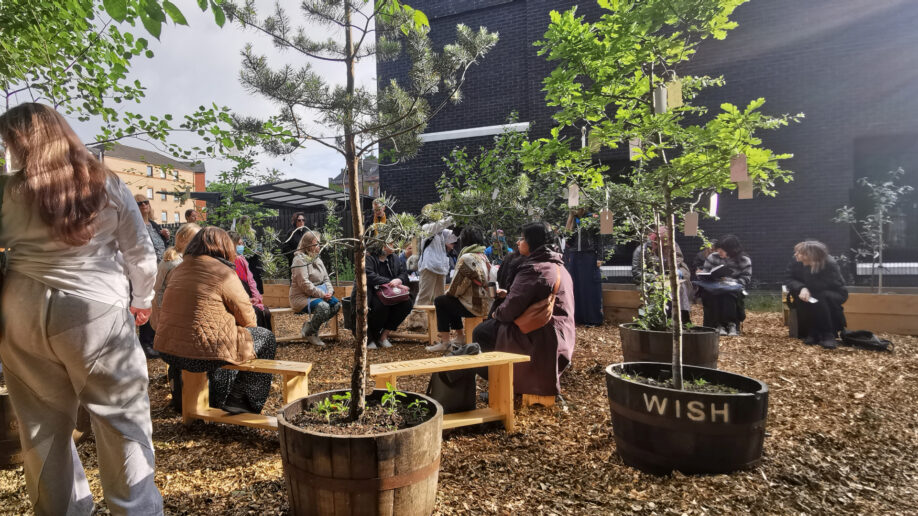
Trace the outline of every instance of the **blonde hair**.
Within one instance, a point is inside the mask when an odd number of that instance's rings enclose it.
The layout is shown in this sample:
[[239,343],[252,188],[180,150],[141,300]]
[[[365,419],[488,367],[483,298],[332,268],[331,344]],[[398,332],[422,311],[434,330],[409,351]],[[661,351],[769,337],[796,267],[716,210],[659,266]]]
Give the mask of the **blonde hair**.
[[806,240],[795,245],[794,250],[795,254],[799,254],[807,259],[810,265],[810,269],[811,273],[815,274],[819,272],[824,268],[829,256],[827,247],[821,242],[813,240]]
[[[134,200],[139,203],[142,202],[147,202],[149,205],[149,199],[142,194],[134,194]],[[149,215],[144,221],[145,223],[152,221],[152,210],[151,208]],[[143,214],[141,211],[141,216],[143,220]],[[138,208],[139,210],[139,205]]]
[[181,225],[175,235],[175,245],[166,250],[163,256],[163,261],[173,261],[183,254],[189,242],[201,229],[199,225],[191,223]]
[[107,197],[106,182],[113,174],[89,152],[63,117],[51,107],[36,103],[26,103],[15,107],[0,115],[0,136],[10,151],[22,164],[22,171],[16,175],[24,180],[16,188],[26,201],[37,204],[40,217],[51,229],[53,235],[71,246],[86,245],[94,236],[94,221],[105,205]]
[[301,238],[297,248],[297,252],[301,252],[308,255],[307,247],[308,249],[308,245],[314,242],[318,243],[320,241],[321,235],[318,231],[306,231]]

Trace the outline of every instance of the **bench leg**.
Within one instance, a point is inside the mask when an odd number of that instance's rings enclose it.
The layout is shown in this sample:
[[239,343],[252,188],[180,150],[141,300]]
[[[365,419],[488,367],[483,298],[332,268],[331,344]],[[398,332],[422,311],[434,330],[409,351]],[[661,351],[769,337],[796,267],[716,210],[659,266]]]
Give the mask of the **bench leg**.
[[387,376],[376,376],[376,388],[385,390],[388,388],[387,384],[391,384],[394,389],[396,386],[397,377],[393,375],[389,375]]
[[429,345],[434,346],[437,342],[437,326],[436,315],[435,311],[426,310],[427,317],[428,335]]
[[187,425],[191,424],[194,420],[199,419],[198,415],[209,409],[209,385],[207,373],[194,373],[182,370],[182,414],[183,424]]
[[308,385],[308,376],[305,374],[295,374],[293,375],[284,375],[283,380],[284,384],[282,389],[283,401],[285,405],[295,400],[309,396]]
[[473,341],[473,332],[477,325],[481,323],[483,319],[482,317],[469,317],[463,318],[465,338],[465,343],[470,345]]
[[513,401],[513,364],[508,363],[494,366],[489,366],[489,376],[488,380],[489,388],[489,407],[502,415],[505,428],[508,433],[512,433],[515,429],[515,425]]
[[531,394],[522,394],[522,405],[524,406],[541,405],[545,407],[550,407],[554,406],[555,402],[555,396],[543,396]]

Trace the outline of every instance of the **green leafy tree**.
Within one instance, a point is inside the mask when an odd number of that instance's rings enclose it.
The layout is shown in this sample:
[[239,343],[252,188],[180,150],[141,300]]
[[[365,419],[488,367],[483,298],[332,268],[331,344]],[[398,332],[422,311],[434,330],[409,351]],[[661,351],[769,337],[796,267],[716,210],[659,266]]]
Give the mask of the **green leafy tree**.
[[[709,38],[723,39],[736,24],[730,20],[731,13],[747,0],[601,0],[597,3],[606,11],[595,23],[588,23],[572,9],[564,13],[552,12],[549,28],[539,46],[539,54],[558,65],[544,81],[547,104],[557,108],[550,136],[525,146],[532,167],[566,181],[572,181],[591,189],[601,190],[606,180],[606,168],[592,161],[593,150],[618,147],[635,141],[636,164],[625,178],[640,194],[642,204],[661,215],[671,241],[675,241],[676,215],[697,204],[702,195],[736,189],[730,178],[731,157],[745,153],[750,181],[761,195],[776,195],[776,183],[789,181],[792,173],[779,167],[779,161],[792,156],[777,154],[762,146],[759,131],[781,127],[802,116],[769,116],[760,111],[765,99],[752,100],[744,109],[725,102],[717,114],[710,114],[707,107],[692,102],[703,87],[723,85],[722,77],[676,75],[680,67],[693,56],[701,40]],[[682,330],[679,310],[673,310],[673,384],[682,387]],[[667,109],[654,103],[654,91],[666,85],[680,89],[685,104]],[[680,287],[675,267],[669,267],[669,298],[677,298]],[[670,263],[676,264],[674,248],[670,246]]]
[[[462,25],[457,26],[456,42],[445,46],[441,52],[434,52],[429,39],[429,25],[423,13],[394,0],[305,0],[299,5],[303,18],[326,29],[330,36],[324,40],[309,35],[314,32],[296,24],[279,4],[268,17],[259,17],[252,0],[244,4],[222,3],[229,18],[268,36],[278,48],[294,53],[305,61],[301,66],[286,65],[275,69],[249,46],[243,51],[241,82],[254,93],[260,94],[278,105],[279,112],[270,122],[277,127],[267,130],[264,120],[241,117],[236,119],[239,125],[264,138],[265,148],[275,153],[291,153],[308,143],[325,146],[341,154],[347,164],[350,205],[360,206],[357,169],[360,158],[371,153],[380,145],[392,156],[413,156],[420,146],[419,136],[434,115],[450,102],[458,102],[467,71],[497,42],[497,35],[482,29],[474,31]],[[363,413],[367,363],[366,336],[365,241],[358,238],[353,241],[355,275],[354,304],[357,313],[355,359],[351,386],[353,394],[350,417],[357,420]],[[355,69],[360,60],[393,60],[405,51],[410,62],[409,78],[404,85],[394,81],[380,87],[377,93],[356,84]],[[343,66],[340,84],[331,84],[309,64],[318,61],[336,63]],[[360,210],[352,210],[352,225],[355,236],[363,234],[363,218]],[[325,127],[331,133],[324,133],[315,126]]]
[[279,181],[283,179],[282,173],[275,169],[271,169],[261,172],[256,171],[257,163],[255,153],[251,150],[242,154],[224,156],[234,164],[233,168],[219,172],[216,180],[207,184],[207,192],[221,193],[221,204],[207,211],[208,223],[226,228],[232,227],[236,221],[245,216],[253,226],[259,226],[265,218],[278,215],[276,210],[265,208],[262,204],[247,199],[248,188],[261,184]]

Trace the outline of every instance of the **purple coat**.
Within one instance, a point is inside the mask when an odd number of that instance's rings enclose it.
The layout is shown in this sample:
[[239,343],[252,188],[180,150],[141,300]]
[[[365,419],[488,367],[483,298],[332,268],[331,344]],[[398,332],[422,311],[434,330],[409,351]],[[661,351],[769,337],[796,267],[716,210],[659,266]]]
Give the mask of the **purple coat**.
[[[570,362],[574,350],[576,334],[574,316],[574,300],[572,279],[563,264],[561,255],[551,247],[543,246],[533,252],[521,265],[510,287],[507,297],[494,312],[493,318],[500,322],[497,334],[496,350],[527,355],[531,357],[530,362],[514,364],[514,391],[518,393],[552,396],[560,393],[560,375]],[[513,321],[534,303],[548,297],[555,283],[559,269],[562,276],[551,321],[544,327],[524,335]]]

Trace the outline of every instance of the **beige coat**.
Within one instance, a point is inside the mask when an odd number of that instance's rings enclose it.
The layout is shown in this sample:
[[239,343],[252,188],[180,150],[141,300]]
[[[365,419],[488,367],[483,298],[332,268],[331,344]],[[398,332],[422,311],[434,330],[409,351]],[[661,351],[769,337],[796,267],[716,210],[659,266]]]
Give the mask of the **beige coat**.
[[494,299],[488,295],[487,282],[496,281],[496,272],[485,255],[479,252],[470,252],[459,257],[456,266],[456,273],[446,294],[457,298],[467,310],[477,316],[483,316],[487,314]]
[[233,268],[210,256],[185,256],[182,263],[171,272],[159,314],[154,348],[158,351],[185,358],[209,360],[222,360],[235,365],[255,358],[252,336],[246,328],[256,326],[255,313],[250,300]]
[[[291,267],[291,284],[289,292],[290,307],[296,312],[302,311],[313,299],[322,297],[325,292],[334,292],[329,276],[322,260],[318,256],[311,263],[303,252],[296,252]],[[324,293],[319,287],[324,285]]]

